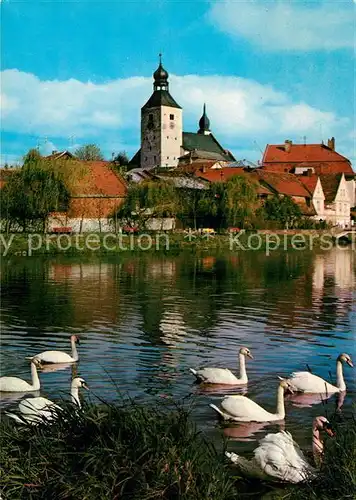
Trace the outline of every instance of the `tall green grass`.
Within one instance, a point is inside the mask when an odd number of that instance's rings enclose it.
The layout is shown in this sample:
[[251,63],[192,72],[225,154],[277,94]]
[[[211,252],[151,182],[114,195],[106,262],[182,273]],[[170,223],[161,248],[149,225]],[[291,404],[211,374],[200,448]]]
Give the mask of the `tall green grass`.
[[336,415],[330,419],[335,431],[335,437],[326,440],[323,459],[319,475],[313,482],[288,488],[281,496],[275,496],[276,500],[339,500],[356,499],[356,418],[354,417],[349,420],[344,420]]
[[123,405],[86,405],[83,412],[76,413],[70,404],[64,406],[64,410],[55,424],[44,423],[36,427],[14,425],[3,418],[1,424],[0,456],[1,468],[0,486],[4,499],[66,499],[85,500],[126,499],[148,500],[155,499],[227,500],[237,498],[234,482],[228,472],[228,465],[223,458],[223,451],[217,452],[194,427],[186,410],[177,407],[174,411],[150,408],[130,402]]
[[344,500],[356,498],[356,420],[333,422],[337,436],[326,440],[325,455],[318,479],[303,485],[282,485],[277,488],[257,481],[243,479],[236,468],[224,458],[225,447],[219,451],[198,432],[191,419],[190,412],[181,406],[162,406],[155,408],[129,401],[113,404],[85,404],[82,411],[78,411],[71,403],[61,404],[63,410],[55,423],[44,422],[39,426],[17,425],[3,416],[0,423],[0,493],[2,500],[32,499],[61,500],[113,500],[122,499],[145,500],[235,500],[239,499],[300,500]]

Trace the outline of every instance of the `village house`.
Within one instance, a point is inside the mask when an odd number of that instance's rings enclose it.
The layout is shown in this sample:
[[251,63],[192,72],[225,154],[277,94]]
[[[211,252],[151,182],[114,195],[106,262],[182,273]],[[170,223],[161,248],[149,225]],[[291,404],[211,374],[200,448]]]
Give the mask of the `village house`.
[[[62,152],[55,152],[44,158],[54,161],[71,161],[68,165],[74,169],[72,174],[66,167],[65,172],[68,177],[69,201],[68,209],[64,211],[54,212],[49,215],[47,227],[48,232],[78,232],[107,231],[115,229],[117,225],[114,215],[116,211],[125,199],[128,187],[126,182],[112,167],[112,163],[105,161],[79,161],[68,151]],[[4,186],[13,172],[19,172],[20,168],[10,168],[8,169],[0,169],[0,189]]]
[[326,144],[294,144],[287,139],[283,145],[267,145],[263,156],[261,170],[272,172],[279,175],[287,173],[294,174],[305,186],[310,191],[316,214],[315,219],[325,221],[332,225],[347,228],[352,224],[351,215],[351,210],[356,204],[356,175],[349,160],[335,151],[335,138],[331,137]]
[[268,144],[265,149],[261,163],[262,169],[282,173],[290,173],[301,174],[308,169],[312,169],[312,172],[318,174],[331,174],[344,173],[346,177],[355,177],[350,160],[335,151],[335,138],[328,139],[328,145],[322,144],[295,144],[287,139],[283,145],[272,145]]
[[72,232],[81,233],[81,232],[108,231],[114,230],[117,225],[114,215],[119,206],[124,202],[127,191],[127,183],[118,173],[114,171],[110,162],[104,161],[82,161],[77,163],[82,172],[71,184],[69,206],[67,212],[57,212],[50,215],[48,222],[48,232],[60,232],[67,228]]

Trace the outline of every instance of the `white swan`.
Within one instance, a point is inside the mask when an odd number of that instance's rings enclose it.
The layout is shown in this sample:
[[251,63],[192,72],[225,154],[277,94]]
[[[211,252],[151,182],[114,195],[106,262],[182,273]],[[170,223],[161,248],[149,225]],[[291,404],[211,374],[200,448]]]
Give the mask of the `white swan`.
[[[35,425],[45,420],[53,420],[59,412],[56,411],[62,408],[50,400],[43,397],[37,397],[35,398],[27,398],[21,401],[21,402],[18,406],[19,416],[13,413],[5,412],[5,414],[13,419],[17,422],[22,424],[26,422]],[[75,377],[71,383],[71,394],[72,402],[76,404],[81,408],[81,404],[79,398],[79,388],[82,387],[88,390],[88,386],[83,378]]]
[[72,363],[77,362],[79,358],[76,346],[76,343],[80,344],[79,338],[75,335],[72,335],[70,339],[71,341],[71,347],[72,351],[71,355],[64,352],[54,350],[52,351],[45,351],[36,355],[25,359],[32,359],[36,358],[45,363]]
[[224,420],[245,422],[250,421],[258,422],[277,421],[285,419],[284,395],[284,391],[288,389],[290,392],[294,392],[293,385],[286,380],[279,377],[280,381],[277,392],[277,406],[276,413],[267,412],[266,410],[250,399],[241,395],[237,395],[225,396],[221,404],[223,411],[218,408],[213,404],[209,404]]
[[325,393],[330,394],[344,391],[346,390],[346,386],[343,375],[343,362],[346,362],[350,367],[354,367],[350,355],[343,353],[338,356],[336,363],[336,386],[335,386],[318,376],[314,375],[307,371],[301,372],[294,372],[287,380],[295,386],[298,391],[308,393]]
[[[274,434],[267,434],[264,438],[259,441],[259,445],[254,451],[254,459],[248,460],[232,452],[225,452],[226,456],[234,463],[238,465],[242,471],[249,475],[272,481],[283,482],[298,483],[315,477],[318,470],[309,464],[299,447],[294,441],[290,433],[285,431],[282,431]],[[323,451],[323,443],[320,437],[320,430],[324,430],[331,436],[334,434],[328,421],[325,417],[320,416],[313,419],[313,451],[316,464],[319,465],[321,456]]]
[[31,372],[32,382],[31,384],[22,379],[17,377],[7,376],[0,377],[0,392],[23,392],[36,391],[40,389],[40,382],[37,371],[37,368],[41,366],[41,362],[34,358],[31,362]]
[[190,370],[196,377],[199,382],[210,384],[215,384],[238,385],[247,384],[248,381],[245,364],[245,358],[246,356],[252,359],[254,359],[249,349],[245,347],[241,347],[239,351],[239,362],[240,374],[238,379],[229,369],[219,368],[206,368],[199,370],[195,370],[190,367]]

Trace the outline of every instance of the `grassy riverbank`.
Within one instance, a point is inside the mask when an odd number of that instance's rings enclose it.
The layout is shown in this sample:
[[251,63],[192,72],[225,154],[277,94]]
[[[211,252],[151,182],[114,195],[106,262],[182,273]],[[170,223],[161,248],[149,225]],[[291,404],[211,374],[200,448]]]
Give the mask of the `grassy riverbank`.
[[208,234],[204,235],[180,233],[146,233],[138,235],[124,235],[112,233],[97,233],[68,235],[28,234],[0,234],[0,253],[2,257],[16,256],[23,257],[27,256],[64,254],[68,255],[130,253],[150,252],[157,253],[178,253],[182,251],[196,251],[219,250],[234,252],[249,251],[263,251],[270,254],[278,250],[301,250],[305,249],[310,250],[316,249],[327,250],[332,248],[336,243],[332,234],[326,231],[306,230],[281,231],[250,231],[235,235],[221,234],[212,235]]
[[[246,498],[262,498],[268,487],[257,483],[250,483],[239,476],[238,471],[224,459],[224,449],[218,450],[203,438],[192,423],[188,412],[180,407],[155,409],[130,402],[110,405],[85,405],[83,413],[75,414],[71,405],[63,405],[64,413],[55,425],[44,424],[36,428],[14,425],[5,418],[0,419],[0,455],[1,469],[0,484],[2,499],[52,499],[95,500],[99,499],[168,500],[234,500]],[[356,421],[336,424],[336,437],[327,441],[325,458],[320,476],[315,482],[301,486],[286,486],[278,490],[270,490],[267,498],[278,500],[311,499],[336,500],[356,498]]]

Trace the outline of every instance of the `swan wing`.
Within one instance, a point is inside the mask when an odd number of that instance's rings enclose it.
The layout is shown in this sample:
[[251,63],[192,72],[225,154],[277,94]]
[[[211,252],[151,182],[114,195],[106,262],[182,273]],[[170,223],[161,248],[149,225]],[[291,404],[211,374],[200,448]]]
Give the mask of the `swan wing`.
[[17,377],[16,377],[5,376],[0,378],[0,392],[26,392],[30,390],[33,390],[33,388],[29,383],[24,380]]
[[51,409],[60,408],[56,404],[49,400],[43,397],[37,397],[35,398],[27,398],[21,401],[18,407],[20,412],[23,414],[32,414],[41,412],[43,410],[47,410]]
[[231,396],[227,396],[222,400],[221,406],[226,412],[235,417],[235,420],[238,419],[242,421],[268,421],[271,417],[274,418],[274,415],[270,413],[265,410],[259,405],[250,399],[244,396],[240,395],[233,395]]
[[196,376],[206,383],[229,384],[235,384],[241,382],[229,369],[219,368],[211,368],[209,367],[196,371]]
[[294,441],[289,432],[282,431],[278,433],[266,435],[259,443],[258,447],[254,453],[254,459],[256,463],[266,474],[278,480],[295,483],[301,482],[306,479],[313,469],[308,463],[298,445]]
[[288,380],[300,391],[305,392],[314,393],[339,392],[339,389],[326,381],[320,377],[311,373],[307,371],[302,372],[293,372]]
[[75,360],[68,354],[64,352],[58,351],[52,350],[54,351],[47,351],[40,353],[34,357],[40,360],[44,363],[65,363],[74,362]]

